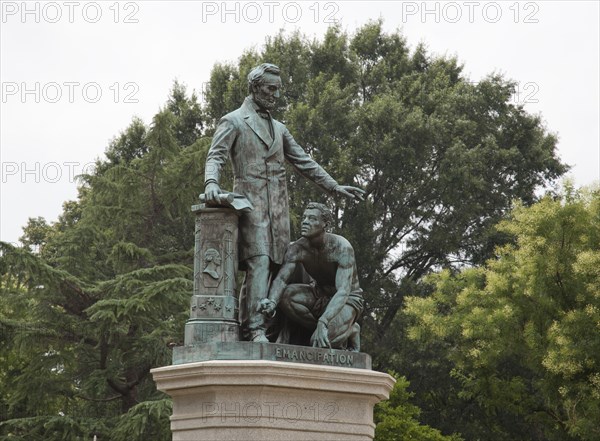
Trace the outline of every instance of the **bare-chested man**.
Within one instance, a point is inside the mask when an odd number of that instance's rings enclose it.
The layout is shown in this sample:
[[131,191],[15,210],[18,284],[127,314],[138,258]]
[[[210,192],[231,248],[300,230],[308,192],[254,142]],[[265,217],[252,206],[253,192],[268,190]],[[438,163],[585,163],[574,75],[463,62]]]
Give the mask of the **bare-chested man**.
[[[326,228],[332,224],[332,214],[324,204],[310,202],[305,210],[301,226],[302,237],[290,245],[286,253],[283,264],[270,289],[268,298],[261,301],[260,309],[262,313],[268,316],[273,315],[278,305],[289,320],[304,327],[313,332],[310,342],[315,347],[326,347],[356,351],[360,351],[360,326],[355,322],[363,308],[362,290],[359,285],[353,247],[346,239],[338,235],[327,233]],[[317,285],[301,284],[288,284],[293,275],[298,264],[302,264],[307,273],[314,279]]]

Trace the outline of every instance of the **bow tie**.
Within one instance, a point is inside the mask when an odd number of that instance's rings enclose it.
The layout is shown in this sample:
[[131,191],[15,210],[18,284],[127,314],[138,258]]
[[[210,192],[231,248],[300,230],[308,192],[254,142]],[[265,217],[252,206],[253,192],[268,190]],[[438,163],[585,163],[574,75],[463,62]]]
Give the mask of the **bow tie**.
[[270,120],[271,118],[269,112],[265,110],[265,111],[258,109],[256,111],[258,115],[265,119]]

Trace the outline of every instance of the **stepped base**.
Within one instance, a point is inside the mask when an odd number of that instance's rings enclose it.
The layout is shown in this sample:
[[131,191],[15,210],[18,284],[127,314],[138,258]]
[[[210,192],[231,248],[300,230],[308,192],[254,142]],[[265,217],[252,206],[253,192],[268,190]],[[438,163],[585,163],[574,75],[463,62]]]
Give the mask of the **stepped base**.
[[289,441],[363,441],[372,440],[374,435],[373,406],[379,401],[387,399],[394,383],[393,378],[389,375],[364,369],[260,360],[214,360],[164,367],[151,370],[158,388],[173,397],[173,415],[170,422],[174,441],[220,440],[229,441],[241,440]]

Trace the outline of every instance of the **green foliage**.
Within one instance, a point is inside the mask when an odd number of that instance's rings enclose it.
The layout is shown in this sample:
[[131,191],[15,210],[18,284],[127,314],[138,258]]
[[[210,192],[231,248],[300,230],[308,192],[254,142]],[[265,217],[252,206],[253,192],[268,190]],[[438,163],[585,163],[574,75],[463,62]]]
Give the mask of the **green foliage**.
[[21,242],[24,247],[35,252],[39,252],[41,248],[45,245],[46,239],[51,232],[51,228],[43,217],[28,218],[28,224],[23,228],[24,234],[20,239]]
[[172,438],[170,429],[168,416],[172,414],[172,405],[170,399],[161,399],[163,400],[148,401],[140,403],[133,407],[125,414],[121,416],[112,435],[112,441],[142,441],[150,439],[154,441],[170,441]]
[[481,428],[460,420],[460,409],[470,404],[479,408],[493,440],[567,440],[571,439],[596,440],[600,435],[597,423],[600,419],[600,336],[598,325],[600,321],[600,254],[600,191],[567,194],[562,200],[547,197],[530,207],[519,205],[514,209],[509,220],[501,222],[497,229],[514,237],[514,243],[498,248],[497,256],[482,268],[470,269],[455,275],[445,271],[429,279],[436,287],[429,297],[413,297],[407,300],[406,314],[414,320],[408,335],[419,344],[436,347],[438,355],[446,359],[445,372],[438,370],[453,386],[449,408],[438,408],[446,417],[459,419],[458,424],[464,424],[464,433],[474,438]]
[[204,115],[195,92],[188,98],[186,94],[186,87],[175,80],[167,105],[167,109],[174,115],[173,132],[179,146],[184,147],[192,145],[202,134],[202,130],[204,123]]
[[420,415],[420,410],[415,406],[409,403],[409,400],[413,394],[407,391],[409,384],[405,377],[402,377],[392,372],[396,382],[388,400],[382,402],[376,405],[374,411],[374,419],[376,424],[375,437],[375,441],[461,441],[462,439],[458,435],[446,436],[442,435],[439,431],[420,424],[416,418]]
[[[245,54],[237,65],[215,66],[210,87],[220,91],[240,90],[250,60],[276,62],[283,68],[285,96],[278,111],[300,144],[340,182],[358,184],[366,189],[369,197],[366,203],[354,205],[341,201],[329,201],[334,207],[341,233],[354,244],[363,285],[368,286],[366,324],[377,343],[383,342],[409,288],[416,286],[424,275],[436,268],[484,262],[505,237],[491,228],[508,210],[513,199],[517,198],[528,204],[535,200],[534,189],[561,175],[566,169],[555,156],[555,136],[547,134],[539,117],[527,114],[522,108],[509,103],[515,84],[494,74],[475,85],[461,74],[462,68],[454,58],[431,58],[421,45],[411,54],[406,42],[399,34],[383,34],[380,21],[363,26],[351,38],[335,26],[328,31],[323,41],[307,42],[295,34],[286,39],[282,36],[269,39],[262,54]],[[306,200],[324,199],[323,195],[303,179],[292,175],[290,188],[292,231],[297,233],[298,217]],[[208,109],[231,110],[240,102],[223,101],[229,94],[208,95]]]

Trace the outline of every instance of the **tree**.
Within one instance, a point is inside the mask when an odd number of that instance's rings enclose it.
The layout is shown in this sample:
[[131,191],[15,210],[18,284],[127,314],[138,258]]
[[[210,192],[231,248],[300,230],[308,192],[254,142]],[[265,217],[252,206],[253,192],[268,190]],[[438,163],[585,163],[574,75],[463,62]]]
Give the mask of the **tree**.
[[192,285],[193,219],[189,210],[198,193],[196,172],[200,169],[209,141],[201,137],[191,145],[181,144],[196,137],[201,121],[195,96],[186,97],[184,89],[176,83],[168,107],[157,114],[149,128],[137,119],[108,147],[106,160],[98,160],[95,171],[82,177],[78,201],[65,203],[60,219],[51,226],[41,219],[32,219],[24,230],[23,243],[40,248],[36,254],[2,243],[0,272],[0,323],[3,329],[0,353],[4,368],[0,380],[0,409],[4,413],[0,429],[0,439],[47,440],[89,440],[94,434],[100,439],[123,440],[170,439],[169,423],[170,399],[157,391],[149,374],[150,368],[170,363],[169,343],[177,343],[182,335]]
[[[456,274],[445,271],[429,279],[435,288],[431,296],[423,298],[413,297],[407,301],[407,314],[415,320],[409,331],[412,338],[422,345],[442,347],[438,352],[449,362],[443,374],[449,384],[454,384],[451,408],[437,408],[443,415],[453,421],[452,427],[464,427],[469,439],[514,440],[597,440],[600,436],[598,425],[600,418],[600,334],[597,327],[600,322],[600,253],[600,191],[576,192],[568,187],[562,198],[547,197],[530,207],[519,205],[514,209],[509,220],[500,223],[499,230],[514,237],[514,242],[499,248],[496,257],[480,268],[466,270]],[[459,415],[468,403],[481,410],[479,424],[485,422],[485,432]]]
[[376,424],[375,437],[375,441],[403,441],[407,440],[416,441],[461,441],[462,439],[458,435],[444,436],[437,430],[431,428],[420,424],[416,418],[420,415],[420,410],[415,406],[409,403],[412,393],[407,392],[407,388],[409,384],[405,377],[402,377],[392,372],[391,374],[396,378],[396,382],[388,400],[379,403],[375,406],[374,415],[374,419]]
[[[455,58],[432,57],[421,44],[412,53],[402,35],[383,33],[381,21],[363,26],[351,38],[338,27],[330,28],[322,41],[307,42],[297,34],[269,39],[261,53],[245,53],[237,65],[216,65],[211,77],[211,90],[228,92],[208,95],[207,108],[224,112],[238,107],[241,97],[231,100],[231,91],[243,90],[244,77],[251,63],[272,61],[282,67],[285,96],[275,116],[282,117],[299,143],[340,182],[361,185],[367,190],[368,200],[361,204],[347,204],[343,201],[329,201],[334,207],[340,232],[354,244],[362,285],[366,287],[365,349],[373,353],[379,368],[393,367],[378,363],[392,327],[406,295],[419,292],[422,278],[432,270],[483,263],[504,238],[492,228],[508,211],[514,198],[531,205],[534,201],[536,189],[551,182],[567,170],[556,156],[556,138],[546,131],[539,116],[530,115],[520,106],[510,102],[516,84],[495,73],[475,84],[462,74],[462,67]],[[292,236],[297,235],[300,216],[305,200],[323,200],[324,196],[306,181],[290,174]],[[211,112],[212,119],[222,116]]]

